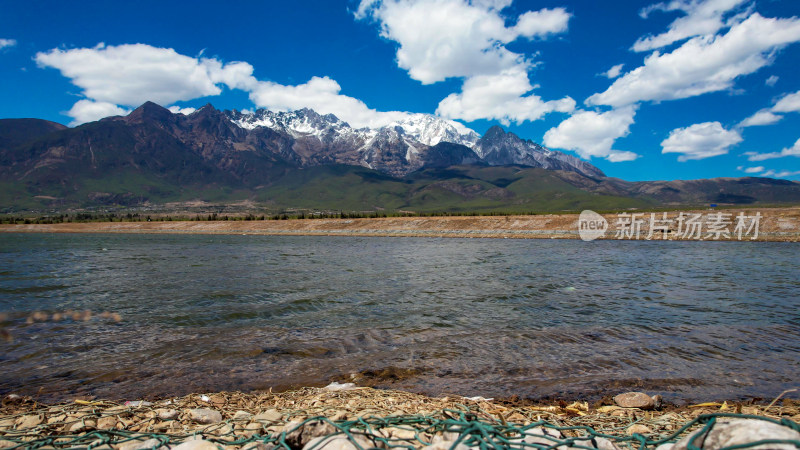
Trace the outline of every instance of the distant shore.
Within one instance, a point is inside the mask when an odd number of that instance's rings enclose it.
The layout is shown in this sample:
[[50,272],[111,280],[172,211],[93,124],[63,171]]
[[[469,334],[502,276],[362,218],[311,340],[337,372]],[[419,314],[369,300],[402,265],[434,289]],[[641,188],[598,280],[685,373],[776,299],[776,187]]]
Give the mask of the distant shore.
[[[544,214],[537,215],[361,218],[351,219],[322,219],[195,221],[87,222],[46,224],[0,224],[0,233],[110,233],[199,234],[295,235],[414,237],[574,239],[579,239],[579,214]],[[667,235],[668,240],[710,240],[796,242],[800,241],[800,207],[772,208],[752,208],[743,209],[705,210],[678,210],[667,213],[669,224]],[[614,213],[601,214],[608,223],[608,229],[601,239],[612,240],[622,239],[631,240],[663,240],[662,232],[651,233],[650,218],[655,217],[657,230],[664,213],[626,211],[624,216]],[[687,227],[678,226],[677,218],[682,213],[686,215],[699,214],[706,223],[697,233],[687,233]],[[754,228],[736,231],[736,219],[741,213],[750,218],[760,214],[757,237]],[[725,223],[721,233],[713,233],[710,217],[719,213],[726,215],[721,219]],[[620,233],[619,221],[639,221],[638,230],[628,229],[626,233]]]

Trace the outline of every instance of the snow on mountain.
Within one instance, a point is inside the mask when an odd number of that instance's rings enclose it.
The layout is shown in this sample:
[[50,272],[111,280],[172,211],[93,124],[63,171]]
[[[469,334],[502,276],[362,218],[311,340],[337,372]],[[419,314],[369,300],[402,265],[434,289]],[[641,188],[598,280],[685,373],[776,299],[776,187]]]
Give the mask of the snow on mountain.
[[401,174],[416,170],[427,164],[427,152],[437,144],[446,143],[462,145],[470,149],[485,163],[492,165],[502,165],[515,164],[559,170],[571,170],[593,176],[603,176],[601,171],[589,163],[561,152],[550,150],[531,141],[521,139],[512,133],[506,133],[499,127],[493,127],[482,137],[476,132],[457,122],[422,113],[410,114],[400,120],[379,128],[354,128],[332,114],[322,115],[311,109],[305,108],[296,111],[277,112],[261,109],[254,112],[225,111],[228,118],[237,125],[248,130],[265,127],[288,134],[293,138],[301,141],[311,139],[317,141],[322,145],[349,151],[353,158],[364,166]]
[[410,115],[403,119],[379,128],[367,128],[355,129],[332,114],[321,115],[310,109],[305,108],[300,110],[284,112],[277,112],[261,109],[253,113],[244,113],[236,111],[229,112],[229,116],[233,122],[245,129],[253,129],[259,127],[266,127],[286,132],[295,138],[310,136],[321,138],[333,134],[355,135],[362,138],[366,146],[380,134],[394,134],[405,141],[411,148],[411,153],[417,153],[416,148],[419,144],[432,147],[440,142],[448,142],[463,145],[472,148],[480,137],[476,132],[455,121],[445,120],[432,115],[419,113]]

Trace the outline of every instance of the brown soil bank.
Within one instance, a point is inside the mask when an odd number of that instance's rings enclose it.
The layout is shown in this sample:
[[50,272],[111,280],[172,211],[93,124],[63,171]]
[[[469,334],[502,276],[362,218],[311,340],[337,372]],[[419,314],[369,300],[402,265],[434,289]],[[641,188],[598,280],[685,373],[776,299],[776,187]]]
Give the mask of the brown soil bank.
[[[293,235],[394,236],[484,238],[579,238],[579,214],[548,214],[544,215],[370,218],[360,219],[314,219],[270,220],[114,222],[104,222],[16,225],[0,224],[0,232],[107,233],[159,233]],[[680,211],[648,213],[626,212],[619,214],[603,214],[608,226],[602,239],[655,240],[707,240],[800,242],[800,207],[785,208],[762,208]]]

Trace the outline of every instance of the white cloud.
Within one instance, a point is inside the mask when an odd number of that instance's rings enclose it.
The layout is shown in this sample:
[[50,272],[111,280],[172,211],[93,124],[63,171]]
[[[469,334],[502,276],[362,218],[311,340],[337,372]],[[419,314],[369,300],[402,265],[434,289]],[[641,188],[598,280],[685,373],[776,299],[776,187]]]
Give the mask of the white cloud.
[[563,8],[544,9],[526,12],[518,16],[515,24],[506,26],[508,19],[500,12],[511,4],[511,0],[362,0],[354,16],[359,19],[370,18],[380,24],[381,36],[399,44],[396,55],[398,67],[408,71],[410,77],[424,84],[431,84],[451,78],[464,78],[461,92],[451,94],[440,102],[436,113],[448,118],[468,120],[497,119],[505,123],[539,119],[545,114],[553,111],[568,112],[574,109],[575,101],[568,97],[549,102],[534,94],[528,73],[534,63],[523,55],[508,50],[505,45],[520,39],[542,38],[567,31],[570,14]]
[[800,40],[800,18],[776,19],[762,17],[756,12],[745,20],[736,23],[723,35],[694,37],[670,53],[661,54],[657,51],[647,57],[644,64],[616,80],[606,91],[592,95],[587,100],[587,104],[619,106],[645,101],[660,101],[686,98],[731,88],[736,77],[754,72],[770,63],[775,51],[786,45]]
[[800,171],[793,171],[785,170],[781,171],[769,170],[760,175],[765,177],[769,177],[784,178],[793,176],[800,175]]
[[748,158],[749,161],[761,161],[791,156],[800,157],[800,139],[798,139],[792,147],[782,149],[780,152],[759,153],[755,152],[746,152],[745,154]]
[[706,122],[692,125],[685,128],[680,128],[672,130],[667,138],[661,143],[662,149],[662,154],[671,153],[679,153],[678,161],[683,162],[690,160],[697,160],[727,154],[730,147],[741,142],[742,138],[737,130],[725,130],[719,122]]
[[56,68],[75,85],[83,89],[83,95],[96,101],[129,106],[137,106],[149,100],[164,105],[179,101],[221,94],[221,83],[235,88],[254,82],[252,75],[253,67],[246,63],[236,62],[223,65],[219,60],[205,58],[195,58],[179,54],[173,49],[152,47],[144,44],[130,44],[115,46],[105,46],[101,44],[94,48],[83,48],[64,50],[54,49],[36,54],[35,59],[39,66]]
[[738,166],[737,170],[745,172],[745,173],[750,174],[760,173],[765,171],[765,167],[763,166],[749,167]]
[[374,126],[382,126],[406,117],[408,113],[395,111],[389,112],[380,112],[369,108],[361,100],[339,94],[341,87],[336,81],[326,77],[314,77],[306,83],[294,86],[288,86],[270,82],[258,82],[250,94],[250,98],[257,106],[278,111],[292,110],[308,107],[322,114],[332,113],[355,127]]
[[741,127],[769,125],[777,122],[781,120],[784,116],[774,113],[779,113],[800,112],[800,91],[793,93],[787,94],[778,100],[775,105],[770,108],[761,110],[746,119],[738,125]]
[[545,101],[539,96],[532,94],[528,94],[533,88],[528,79],[527,73],[519,68],[514,68],[496,75],[485,75],[468,78],[463,84],[462,92],[451,94],[440,102],[436,113],[447,118],[471,121],[481,119],[495,119],[507,124],[512,121],[519,122],[537,120],[547,113],[555,111],[567,113],[573,111],[575,107],[575,101],[569,97],[553,101]]
[[520,36],[529,37],[542,37],[551,34],[556,34],[561,33],[567,30],[570,16],[563,8],[548,9],[546,8],[538,11],[529,11],[523,14],[519,17],[514,29]]
[[775,75],[772,75],[765,80],[765,85],[771,87],[772,87],[776,84],[779,79],[779,77]]
[[[253,67],[245,62],[224,63],[216,59],[184,56],[172,49],[160,48],[142,44],[107,46],[101,44],[96,47],[64,50],[55,49],[37,54],[35,58],[39,66],[56,68],[82,90],[85,99],[78,101],[68,113],[73,119],[73,125],[95,120],[111,115],[126,114],[129,107],[136,107],[149,100],[163,105],[221,94],[223,86],[248,92],[252,101],[259,107],[281,110],[309,107],[323,114],[332,113],[355,126],[384,125],[404,117],[404,112],[379,112],[369,108],[360,100],[340,94],[341,88],[337,82],[327,77],[314,77],[309,82],[295,86],[289,86],[258,80],[252,76]],[[171,106],[170,111],[190,114],[194,109]]]
[[182,108],[178,106],[169,106],[168,110],[175,114],[179,113],[184,115],[188,115],[196,111],[196,108],[190,107],[186,107]]
[[579,111],[560,123],[558,126],[547,131],[544,136],[544,144],[549,147],[572,150],[576,152],[582,157],[586,159],[593,157],[604,158],[612,162],[630,161],[640,156],[632,152],[611,149],[616,139],[628,135],[630,126],[634,121],[636,109],[633,105],[623,108],[601,113],[593,111]]
[[774,112],[779,112],[783,113],[792,112],[800,112],[800,91],[786,95],[780,99],[778,101],[771,109]]
[[71,109],[66,114],[74,119],[70,125],[74,126],[111,116],[126,115],[131,111],[120,107],[115,104],[106,102],[99,102],[91,100],[83,99],[75,103]]
[[0,49],[9,48],[15,46],[16,46],[17,42],[15,39],[12,39],[0,38]]
[[612,67],[607,71],[599,75],[605,76],[606,78],[613,79],[619,77],[621,74],[623,66],[624,68],[624,63],[621,63],[616,65]]
[[781,120],[783,116],[775,114],[768,110],[761,110],[741,122],[738,126],[741,127],[762,126],[776,123]]
[[649,6],[640,12],[640,16],[646,19],[650,12],[657,11],[683,11],[686,15],[675,20],[670,24],[667,31],[656,36],[650,35],[638,39],[631,49],[640,52],[654,50],[691,37],[705,35],[712,35],[724,27],[723,16],[747,0],[674,0],[667,3],[661,3]]
[[505,18],[500,13],[511,1],[489,2],[457,0],[362,0],[355,17],[361,19],[370,17],[380,24],[382,36],[399,44],[396,55],[398,66],[406,70],[412,78],[425,84],[430,84],[454,77],[466,77],[495,74],[519,66],[527,67],[528,63],[522,55],[509,51],[504,45],[521,38],[533,38],[566,31],[570,15],[562,8],[526,12],[517,18],[516,25],[507,27]]

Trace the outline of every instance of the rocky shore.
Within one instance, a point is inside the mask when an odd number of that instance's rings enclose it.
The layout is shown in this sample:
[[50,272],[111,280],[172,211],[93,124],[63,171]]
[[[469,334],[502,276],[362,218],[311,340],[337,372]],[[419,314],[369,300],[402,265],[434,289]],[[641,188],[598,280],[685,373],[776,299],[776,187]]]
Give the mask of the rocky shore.
[[[536,215],[486,216],[405,217],[346,219],[324,219],[193,221],[105,222],[41,224],[0,224],[0,232],[59,233],[131,233],[285,235],[374,236],[407,237],[500,238],[533,239],[579,239],[579,214],[543,214]],[[608,227],[601,239],[614,240],[700,240],[800,242],[800,207],[786,208],[763,208],[690,210],[652,213],[631,211],[601,214]],[[752,226],[753,219],[742,223],[743,229],[737,229],[739,215],[749,218],[759,217],[757,231]]]
[[311,388],[279,393],[212,393],[149,401],[136,400],[117,402],[89,399],[51,405],[38,403],[35,398],[6,395],[0,408],[0,448],[87,448],[129,450],[148,448],[191,450],[230,449],[311,449],[426,448],[432,450],[482,448],[568,448],[681,450],[688,448],[721,449],[767,442],[750,448],[790,449],[800,447],[800,401],[779,399],[767,404],[745,403],[704,403],[680,408],[661,404],[660,397],[637,392],[625,393],[590,404],[586,402],[529,404],[517,401],[451,396],[434,398],[399,391],[381,390],[334,383],[324,388]]

